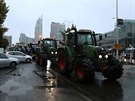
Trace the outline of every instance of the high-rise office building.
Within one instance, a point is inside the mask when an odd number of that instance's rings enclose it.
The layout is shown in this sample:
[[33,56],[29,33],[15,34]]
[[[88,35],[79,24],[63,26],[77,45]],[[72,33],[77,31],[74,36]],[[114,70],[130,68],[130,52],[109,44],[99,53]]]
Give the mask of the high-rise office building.
[[43,16],[42,16],[40,17],[39,17],[36,23],[35,30],[35,41],[36,43],[40,40],[42,39],[42,33],[43,21]]
[[27,37],[24,33],[20,33],[19,42],[26,44],[27,41]]
[[127,19],[123,21],[123,25],[119,28],[118,34],[119,38],[119,42],[124,46],[122,47],[126,47],[125,48],[130,46],[131,44],[134,48],[135,46],[135,20],[131,20]]
[[24,33],[21,33],[19,38],[19,42],[22,43],[24,43],[26,45],[30,43],[33,43],[35,41],[34,38],[27,37]]
[[52,21],[51,26],[50,38],[54,38],[58,40],[62,40],[63,37],[62,36],[61,31],[64,31],[65,29],[65,24],[64,23],[62,24],[54,22],[53,23]]
[[[117,40],[118,37],[119,43],[123,46],[121,47],[126,48],[130,46],[131,44],[134,48],[135,46],[135,20],[128,19],[124,19],[123,21],[123,25],[120,25],[118,28],[118,33],[116,33],[116,28],[113,30],[109,32],[103,34],[103,39],[105,40],[97,41],[102,44],[103,47],[108,48],[113,48],[114,44],[116,44]],[[106,38],[105,36],[106,34]]]

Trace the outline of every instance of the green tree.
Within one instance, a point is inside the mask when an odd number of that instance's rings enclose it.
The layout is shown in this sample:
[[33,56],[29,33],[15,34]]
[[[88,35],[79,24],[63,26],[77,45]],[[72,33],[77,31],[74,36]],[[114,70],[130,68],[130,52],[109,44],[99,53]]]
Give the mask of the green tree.
[[4,39],[3,37],[2,42],[1,48],[2,47],[5,49],[8,45],[9,43],[7,39],[5,37]]
[[[7,39],[3,38],[4,33],[8,31],[8,28],[4,27],[4,22],[7,16],[7,14],[9,10],[9,8],[6,4],[4,0],[0,0],[0,47],[5,48],[7,45],[8,47],[8,42]],[[5,43],[6,41],[7,43]],[[6,46],[5,47],[5,45],[6,45]]]

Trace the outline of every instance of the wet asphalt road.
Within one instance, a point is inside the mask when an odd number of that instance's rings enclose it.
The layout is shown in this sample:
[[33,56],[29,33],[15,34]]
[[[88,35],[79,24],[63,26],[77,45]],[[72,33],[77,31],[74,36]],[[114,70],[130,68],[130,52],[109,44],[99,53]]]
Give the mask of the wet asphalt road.
[[[11,69],[11,71],[10,72],[7,68],[7,71],[3,70],[3,69],[1,70],[2,74],[0,76],[0,101],[87,101],[85,100],[89,101],[90,99],[82,95],[78,92],[70,87],[62,78],[49,72],[48,70],[45,72],[44,72],[34,63],[30,63],[32,64],[21,64],[18,66],[17,66],[16,70]],[[3,73],[2,70],[4,71]]]
[[96,72],[95,77],[93,81],[88,81],[88,82],[84,84],[78,83],[78,82],[75,78],[74,74],[73,74],[70,76],[64,77],[69,84],[71,85],[77,90],[90,98],[94,101],[135,101],[135,65],[124,65],[123,67],[124,71],[123,69],[123,74],[121,78],[116,81],[108,81],[103,77],[101,73],[97,73]]
[[23,63],[19,64],[15,70],[9,68],[5,69],[0,69],[0,101],[51,101],[134,101],[135,97],[135,65],[129,66],[124,66],[124,73],[121,78],[114,82],[109,82],[103,77],[101,73],[96,73],[95,78],[93,81],[88,81],[87,84],[82,84],[78,82],[75,78],[73,73],[71,76],[64,77],[60,75],[56,72],[52,70],[43,71],[43,70],[34,63],[27,64]]

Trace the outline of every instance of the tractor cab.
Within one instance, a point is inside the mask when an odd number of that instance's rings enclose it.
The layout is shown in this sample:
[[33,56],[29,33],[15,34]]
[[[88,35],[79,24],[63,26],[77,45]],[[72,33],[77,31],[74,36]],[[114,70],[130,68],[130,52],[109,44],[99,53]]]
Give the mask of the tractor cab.
[[77,33],[77,45],[95,45],[96,44],[94,40],[95,40],[95,38],[93,34],[94,34],[94,32],[90,30],[79,30]]
[[82,29],[80,30],[76,33],[76,43],[75,41],[76,45],[77,49],[76,48],[76,53],[80,54],[80,55],[84,54],[82,55],[88,55],[86,54],[91,52],[85,52],[88,51],[86,50],[91,51],[91,48],[95,48],[93,46],[97,45],[96,44],[94,33],[93,31],[89,30]]
[[47,38],[45,39],[43,39],[41,45],[42,48],[47,51],[47,54],[53,54],[54,51],[57,51],[57,41],[55,39]]
[[65,41],[66,45],[71,45],[71,44],[76,46],[81,45],[94,45],[95,47],[96,43],[95,35],[94,31],[89,30],[85,29],[81,29],[78,31],[75,29],[72,30],[65,34],[65,39],[66,43]]
[[45,38],[47,39],[43,39],[42,42],[43,46],[46,47],[52,47],[57,48],[57,44],[55,39]]
[[71,56],[77,56],[86,57],[90,57],[94,59],[94,58],[97,59],[98,59],[98,55],[97,55],[95,47],[97,43],[96,42],[95,34],[94,31],[86,29],[81,29],[77,31],[78,30],[74,27],[72,27],[65,35],[65,45],[69,48],[70,48],[72,54],[74,54]]

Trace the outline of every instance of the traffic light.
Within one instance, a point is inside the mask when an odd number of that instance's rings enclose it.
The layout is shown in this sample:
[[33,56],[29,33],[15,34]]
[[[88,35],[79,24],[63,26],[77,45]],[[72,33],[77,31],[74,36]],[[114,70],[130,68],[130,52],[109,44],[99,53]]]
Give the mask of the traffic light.
[[117,19],[117,23],[118,27],[119,25],[123,25],[123,19]]

